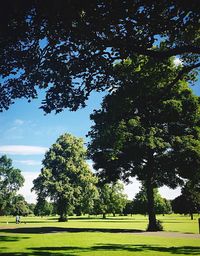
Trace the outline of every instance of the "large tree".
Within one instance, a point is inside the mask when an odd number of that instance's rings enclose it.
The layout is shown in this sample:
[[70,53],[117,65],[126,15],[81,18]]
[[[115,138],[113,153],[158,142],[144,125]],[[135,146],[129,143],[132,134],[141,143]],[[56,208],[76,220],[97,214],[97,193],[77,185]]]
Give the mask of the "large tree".
[[77,204],[81,204],[82,200],[89,201],[95,196],[96,191],[96,187],[94,186],[96,179],[90,170],[88,165],[86,161],[86,150],[83,145],[83,140],[75,137],[69,134],[64,134],[57,139],[56,143],[52,145],[45,155],[43,162],[43,167],[39,176],[33,182],[34,185],[33,190],[35,190],[38,195],[38,201],[48,197],[57,205],[57,211],[60,216],[59,220],[63,221],[67,220],[67,215],[72,212],[74,208]]
[[99,175],[102,179],[111,180],[115,180],[119,178],[128,181],[130,177],[136,176],[146,187],[148,200],[149,230],[157,230],[153,189],[165,184],[172,188],[183,183],[183,178],[192,178],[196,179],[200,172],[200,143],[199,139],[200,131],[199,127],[200,119],[199,115],[200,111],[199,102],[199,98],[193,94],[187,82],[191,77],[186,76],[182,80],[171,86],[174,76],[179,68],[175,66],[172,59],[166,60],[162,63],[155,63],[152,58],[138,57],[136,66],[136,61],[127,60],[126,65],[116,65],[116,73],[125,81],[123,85],[110,95],[105,98],[102,104],[102,109],[94,111],[90,118],[95,122],[89,134],[91,138],[91,142],[89,146],[90,155],[95,163],[94,168],[98,170]]
[[22,175],[20,170],[13,167],[12,164],[12,160],[10,159],[5,155],[4,155],[0,157],[0,215],[4,214],[8,210],[5,208],[9,208],[12,199],[13,199],[20,187],[22,187],[24,182],[24,178]]
[[113,61],[122,59],[131,58],[136,54],[152,56],[158,61],[170,56],[180,55],[184,65],[181,71],[175,74],[174,81],[178,80],[182,75],[199,66],[200,43],[199,28],[200,9],[198,0],[183,1],[179,0],[136,0],[113,0],[109,1],[105,0],[86,1],[78,0],[28,0],[8,0],[1,3],[0,16],[0,74],[2,78],[0,88],[0,110],[7,109],[16,98],[24,97],[30,99],[37,98],[38,88],[46,90],[46,96],[41,107],[47,112],[54,110],[58,112],[67,107],[73,110],[85,105],[85,101],[92,90],[103,90],[111,86],[113,79]]

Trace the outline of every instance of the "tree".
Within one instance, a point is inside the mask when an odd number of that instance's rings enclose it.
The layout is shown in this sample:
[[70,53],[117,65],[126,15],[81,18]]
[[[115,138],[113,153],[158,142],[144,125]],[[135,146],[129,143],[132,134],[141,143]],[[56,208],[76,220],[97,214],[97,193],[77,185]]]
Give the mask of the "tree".
[[190,214],[192,220],[193,218],[193,213],[199,213],[200,211],[200,184],[192,181],[188,181],[184,186],[182,189],[182,194],[174,199],[172,202],[172,208],[175,213],[186,214]]
[[48,197],[57,205],[57,211],[60,216],[59,221],[63,221],[67,220],[67,215],[73,211],[75,206],[82,202],[83,197],[86,200],[90,201],[95,193],[96,189],[94,185],[96,181],[96,179],[90,170],[86,162],[86,151],[83,145],[83,140],[75,137],[69,134],[65,134],[60,136],[57,140],[46,153],[43,162],[43,167],[39,176],[33,182],[34,185],[33,190],[35,190],[38,196],[38,199],[42,200]]
[[111,187],[110,201],[110,205],[109,209],[111,213],[112,213],[114,217],[116,213],[120,214],[122,213],[124,208],[126,204],[127,199],[127,195],[124,192],[124,185],[122,183],[118,182],[114,184]]
[[132,200],[128,200],[127,199],[126,204],[123,210],[123,214],[126,215],[131,214],[132,217],[133,211],[133,201]]
[[[144,186],[142,186],[140,191],[138,192],[133,200],[133,204],[132,209],[133,207],[133,213],[138,214],[145,214],[145,216],[148,212],[148,203],[146,189]],[[158,191],[158,189],[154,189],[154,195],[155,213],[158,214],[164,214],[171,213],[172,211],[170,201],[164,198],[162,198]]]
[[15,215],[27,216],[29,214],[30,210],[28,204],[23,196],[18,194],[18,195],[13,196],[13,197],[10,203],[10,207],[11,209],[10,214]]
[[151,58],[139,57],[135,60],[127,60],[126,65],[116,65],[116,74],[125,81],[123,85],[115,90],[112,95],[108,95],[104,100],[102,104],[102,109],[94,111],[90,118],[95,122],[89,133],[91,140],[89,144],[90,157],[94,160],[94,168],[98,171],[99,177],[105,180],[115,180],[119,178],[129,182],[129,177],[136,177],[143,182],[147,191],[148,202],[149,225],[148,230],[157,230],[153,189],[165,185],[173,188],[183,184],[183,178],[187,179],[191,179],[199,174],[200,152],[199,131],[199,98],[193,94],[191,90],[188,86],[188,81],[193,78],[187,76],[172,86],[169,84],[173,83],[175,74],[179,68],[175,66],[172,59],[166,60],[162,63],[157,63]]
[[30,100],[37,98],[38,88],[46,90],[46,96],[42,104],[42,109],[48,113],[54,110],[60,113],[66,106],[75,111],[79,106],[85,106],[85,101],[93,90],[99,91],[110,88],[113,80],[113,63],[117,60],[131,58],[136,54],[140,54],[154,57],[156,62],[171,56],[181,56],[183,63],[182,70],[175,75],[174,81],[178,80],[186,73],[200,66],[199,61],[200,46],[199,48],[199,21],[200,15],[199,4],[198,0],[184,1],[154,1],[141,0],[135,1],[109,1],[105,0],[99,1],[63,0],[40,1],[8,0],[1,4],[0,17],[1,28],[0,33],[0,73],[2,77],[0,92],[0,110],[7,109],[15,99],[24,97]]
[[33,214],[34,213],[35,205],[36,207],[35,203],[28,203],[29,210],[29,214]]
[[93,212],[96,214],[103,214],[103,218],[105,219],[106,218],[106,214],[111,213],[115,216],[116,213],[122,213],[127,201],[127,196],[124,192],[124,187],[122,183],[116,182],[117,183],[113,183],[107,184],[109,183],[103,184],[99,184],[98,186],[99,196],[100,197],[95,200],[94,208]]
[[38,198],[37,202],[34,209],[34,215],[39,216],[48,216],[52,214],[53,210],[53,205],[51,203],[44,199]]
[[0,157],[0,215],[2,215],[5,213],[6,209],[10,203],[10,202],[12,199],[16,194],[16,193],[23,184],[24,183],[24,179],[22,175],[20,170],[13,167],[12,164],[12,160],[6,157],[8,156],[4,155]]

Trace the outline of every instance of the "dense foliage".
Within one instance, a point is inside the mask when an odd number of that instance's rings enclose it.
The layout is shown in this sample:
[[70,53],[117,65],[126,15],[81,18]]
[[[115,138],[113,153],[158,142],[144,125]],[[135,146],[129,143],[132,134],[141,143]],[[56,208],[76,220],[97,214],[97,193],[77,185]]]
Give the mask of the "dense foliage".
[[155,213],[153,189],[165,185],[174,188],[178,185],[182,185],[185,179],[199,179],[200,169],[200,143],[199,139],[200,131],[199,126],[200,122],[199,115],[200,111],[199,102],[199,98],[193,94],[187,83],[192,77],[185,77],[172,86],[175,74],[180,67],[175,66],[172,58],[161,63],[157,63],[151,58],[138,57],[133,60],[127,60],[125,65],[115,65],[116,74],[125,81],[123,85],[105,98],[102,105],[102,109],[96,111],[90,116],[94,123],[90,132],[91,142],[89,146],[90,155],[95,163],[94,167],[98,172],[101,178],[107,180],[115,180],[119,178],[128,181],[130,177],[136,176],[139,180],[143,181],[147,191],[148,200],[149,230],[156,230],[156,220]]
[[95,214],[103,214],[103,218],[106,218],[106,214],[111,213],[115,216],[115,214],[121,214],[126,204],[127,199],[127,195],[124,192],[124,186],[123,184],[119,182],[114,182],[116,183],[104,184],[100,184],[97,186],[99,194],[97,198],[94,203],[94,207],[92,213]]
[[41,106],[47,114],[53,110],[58,112],[67,107],[75,111],[79,106],[85,106],[85,101],[93,90],[99,91],[110,88],[115,79],[113,75],[113,63],[117,60],[132,58],[136,54],[148,55],[154,57],[156,62],[168,57],[180,55],[184,65],[181,71],[175,74],[174,81],[178,80],[182,75],[199,66],[200,43],[199,30],[200,7],[197,0],[184,1],[178,0],[165,0],[159,1],[139,0],[135,1],[123,0],[94,0],[90,1],[72,0],[28,0],[8,0],[1,3],[0,16],[0,74],[2,78],[0,86],[0,110],[8,109],[15,99],[23,97],[30,99],[37,98],[38,88],[46,90],[46,96]]
[[83,204],[88,208],[93,204],[93,199],[96,195],[96,187],[94,186],[96,179],[90,170],[86,162],[86,151],[83,145],[83,140],[75,137],[69,134],[65,134],[60,136],[57,140],[46,153],[43,162],[43,167],[40,176],[33,181],[34,185],[33,190],[35,190],[38,196],[38,200],[42,200],[49,197],[52,201],[56,204],[58,213],[60,216],[60,221],[64,221],[67,220],[67,214],[72,213],[76,205]]
[[8,214],[12,211],[13,211],[12,207],[11,202],[17,199],[16,193],[23,184],[24,183],[24,179],[22,175],[20,170],[13,167],[12,164],[12,160],[10,159],[5,155],[4,155],[0,157],[0,215]]
[[172,202],[172,206],[173,210],[175,213],[186,214],[190,214],[192,220],[193,218],[193,213],[200,213],[200,183],[192,181],[188,181],[184,186],[182,189],[182,191],[181,195],[175,198]]

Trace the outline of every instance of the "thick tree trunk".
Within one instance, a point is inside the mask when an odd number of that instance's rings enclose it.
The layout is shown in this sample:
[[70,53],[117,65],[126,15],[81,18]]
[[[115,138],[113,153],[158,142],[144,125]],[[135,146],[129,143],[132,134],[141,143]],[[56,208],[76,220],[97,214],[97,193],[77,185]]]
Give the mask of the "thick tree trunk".
[[193,213],[191,211],[190,214],[191,220],[193,220]]
[[65,207],[64,206],[64,202],[61,197],[58,202],[58,213],[60,216],[58,220],[60,222],[64,222],[68,221],[68,220]]
[[146,182],[147,197],[148,205],[148,214],[149,222],[147,230],[150,231],[158,231],[156,217],[154,203],[154,199],[153,186],[150,179]]
[[103,219],[106,219],[106,213],[103,213]]

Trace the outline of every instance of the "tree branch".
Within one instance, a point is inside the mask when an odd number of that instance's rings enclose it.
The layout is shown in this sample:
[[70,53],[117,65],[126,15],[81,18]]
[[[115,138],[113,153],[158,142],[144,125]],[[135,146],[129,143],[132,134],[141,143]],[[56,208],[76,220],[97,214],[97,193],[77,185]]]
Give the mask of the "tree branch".
[[180,69],[180,71],[175,79],[169,84],[167,88],[170,89],[183,77],[186,73],[188,73],[194,69],[200,67],[200,62],[193,65],[189,66],[187,66],[183,67],[181,71]]
[[145,49],[144,47],[132,46],[133,50],[133,52],[144,55],[147,55],[151,57],[159,58],[170,58],[168,57],[184,54],[193,52],[191,53],[196,54],[200,54],[200,47],[198,47],[189,45],[187,46],[182,46],[174,48],[163,50],[162,51],[150,49]]

